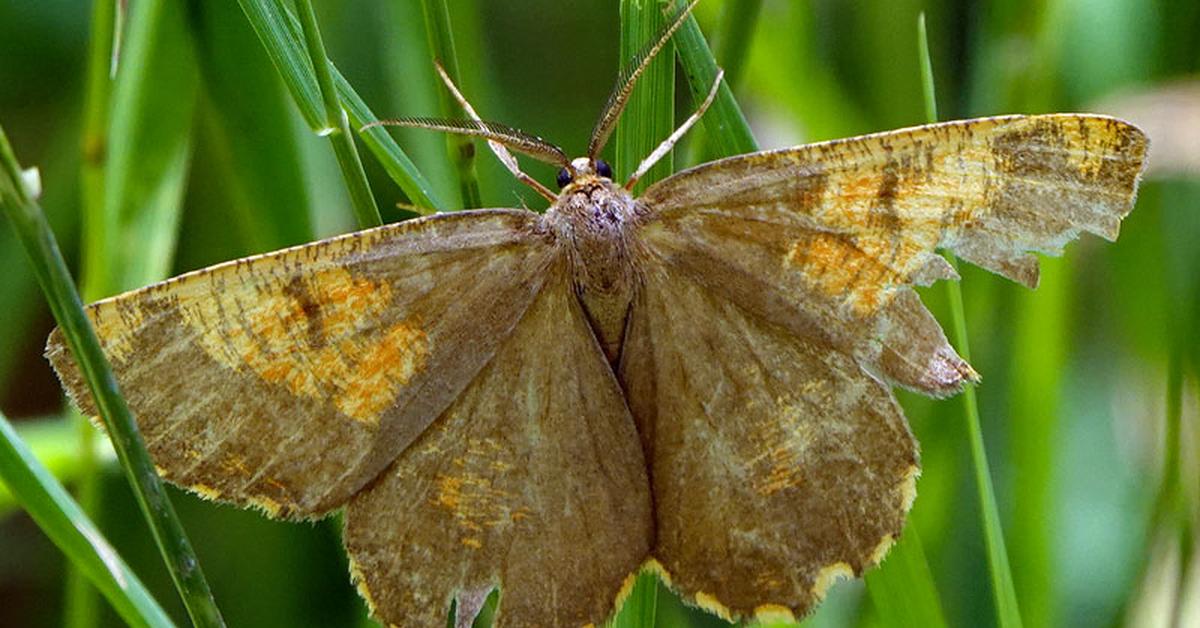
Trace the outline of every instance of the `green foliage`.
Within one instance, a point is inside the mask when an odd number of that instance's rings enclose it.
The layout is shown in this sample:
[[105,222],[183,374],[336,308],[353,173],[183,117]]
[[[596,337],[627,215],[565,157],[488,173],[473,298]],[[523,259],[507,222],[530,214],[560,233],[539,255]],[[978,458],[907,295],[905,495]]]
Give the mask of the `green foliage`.
[[[975,364],[984,381],[973,391],[979,422],[963,421],[963,401],[900,396],[922,446],[923,477],[907,530],[884,564],[861,583],[840,584],[804,626],[971,625],[1120,625],[1144,607],[1143,584],[1159,573],[1183,583],[1197,528],[1195,395],[1200,353],[1200,260],[1196,252],[1200,182],[1148,180],[1117,245],[1086,238],[1044,266],[1043,286],[1031,292],[964,265],[960,299]],[[295,2],[129,2],[119,72],[108,77],[115,0],[97,2],[90,36],[86,4],[0,0],[0,120],[24,162],[40,165],[45,191],[40,201],[88,300],[196,267],[352,229],[354,206],[333,151],[312,131],[330,126],[328,103],[309,55]],[[798,2],[780,0],[703,0],[661,61],[642,81],[610,149],[619,172],[628,172],[688,114],[709,87],[718,65],[727,70],[725,87],[703,121],[645,182],[690,164],[730,154],[922,123],[926,118],[914,22],[922,10],[929,16],[928,44],[943,119],[1014,112],[1095,110],[1099,99],[1124,90],[1152,88],[1200,72],[1200,6],[1192,0],[1049,0]],[[579,153],[618,70],[661,21],[662,1],[497,3],[478,0],[312,0],[335,90],[362,145],[365,178],[385,221],[455,206],[458,194],[487,207],[545,204],[506,175],[481,143],[474,143],[475,192],[443,137],[419,130],[356,129],[378,115],[443,115],[444,92],[430,69],[433,55],[457,60],[456,79],[482,116],[526,129]],[[75,489],[91,478],[104,489],[92,518],[150,593],[113,598],[83,553],[67,553],[82,582],[95,582],[110,603],[80,607],[84,626],[122,625],[132,602],[157,600],[177,623],[188,619],[150,536],[136,522],[137,502],[102,452],[95,473],[82,462],[78,426],[66,416],[31,423],[24,417],[56,414],[62,406],[40,352],[50,320],[15,231],[0,225],[0,404],[53,474]],[[230,625],[367,625],[338,544],[339,523],[285,524],[171,492]],[[15,511],[14,491],[0,495],[0,625],[61,624],[61,605],[22,602],[62,595],[63,556]],[[618,621],[621,626],[720,626],[726,623],[685,605],[651,575],[642,575]],[[921,295],[951,331],[955,297],[937,285]],[[984,479],[994,481],[994,512],[977,499]],[[553,169],[523,161],[534,176],[551,185]],[[1000,569],[995,540],[1004,539],[1012,569]],[[979,444],[986,444],[988,469],[974,467]],[[992,585],[1011,570],[1012,593]],[[1161,546],[1186,556],[1170,563]]]

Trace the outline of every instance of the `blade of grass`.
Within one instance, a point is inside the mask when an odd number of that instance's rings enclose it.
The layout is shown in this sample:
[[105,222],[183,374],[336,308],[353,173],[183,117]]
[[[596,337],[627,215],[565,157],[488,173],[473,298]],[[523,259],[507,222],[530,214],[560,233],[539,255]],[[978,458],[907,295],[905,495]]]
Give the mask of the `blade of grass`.
[[[717,97],[702,119],[710,154],[722,157],[757,151],[758,145],[748,124],[733,95],[727,77],[722,82]],[[675,46],[694,103],[701,103],[710,90],[717,75],[717,64],[712,52],[699,27],[694,15],[688,17],[675,38]]]
[[[79,441],[77,437],[78,426],[72,413],[65,413],[61,416],[56,416],[21,420],[15,427],[18,436],[56,479],[65,485],[78,481],[81,471]],[[0,481],[0,519],[19,506],[14,495]],[[97,439],[96,457],[104,464],[115,463],[115,454],[106,441]]]
[[763,0],[734,0],[725,4],[723,15],[725,16],[722,32],[717,40],[720,58],[726,72],[725,78],[731,89],[736,87],[743,75],[743,71],[753,34],[762,10]]
[[[630,98],[616,129],[614,169],[619,180],[624,180],[653,149],[674,130],[674,56],[669,42],[641,77]],[[634,58],[648,41],[657,35],[666,24],[667,14],[673,3],[666,0],[621,0],[620,5],[620,31],[619,58],[625,63]],[[673,156],[668,154],[640,180],[634,189],[635,193],[673,172]]]
[[88,206],[84,219],[83,291],[88,301],[160,280],[170,271],[190,149],[190,136],[198,79],[191,42],[185,26],[183,8],[176,3],[156,0],[133,5],[120,68],[112,90],[103,167],[103,203]]
[[4,131],[0,127],[0,207],[8,216],[28,255],[57,322],[63,330],[72,353],[79,362],[112,440],[119,459],[174,582],[195,625],[204,627],[224,625],[194,552],[151,461],[144,444],[88,319],[52,233],[40,208],[29,195],[25,179]]
[[66,490],[40,462],[22,440],[4,415],[0,413],[0,476],[16,498],[38,525],[69,559],[71,564],[99,589],[124,621],[131,626],[174,626],[168,616]]
[[[876,611],[879,623],[886,626],[947,626],[940,599],[917,529],[910,514],[908,524],[899,543],[889,553],[881,568],[866,575],[866,587]],[[933,93],[931,68],[925,30],[925,23],[923,14],[918,22],[922,72],[926,86],[924,106],[930,119],[936,120],[936,103]]]
[[[994,492],[983,441],[978,408],[974,387],[968,384],[964,389],[962,395],[966,417],[987,553],[998,622],[1002,628],[1018,628],[1022,625]],[[934,123],[938,120],[932,65],[929,49],[924,13],[918,18],[918,40],[927,122]],[[971,360],[961,287],[957,281],[946,281],[951,310],[955,348],[965,361]],[[957,273],[958,264],[955,256],[947,252],[948,261]]]
[[[163,278],[169,270],[174,251],[191,143],[190,130],[198,78],[181,6],[148,1],[135,6],[115,81],[109,76],[116,34],[112,31],[118,8],[110,1],[99,1],[94,6],[90,55],[87,68],[81,175],[84,226],[82,295],[89,301]],[[95,462],[95,428],[74,412],[80,444],[78,497],[85,513],[94,514],[101,497]],[[96,624],[95,597],[82,575],[73,569],[68,572],[65,611],[69,627],[85,628]]]
[[[445,0],[422,0],[422,4],[430,53],[435,60],[439,61],[453,81],[461,86],[461,80],[448,7]],[[478,208],[482,206],[480,191],[475,168],[475,145],[471,138],[462,135],[446,134],[446,143],[450,161],[454,165],[459,181],[461,200],[464,209]],[[448,118],[461,118],[466,116],[445,90],[438,91],[442,116]]]
[[[239,0],[242,9],[288,88],[302,115],[313,130],[326,128],[322,96],[313,68],[304,49],[301,26],[297,18],[283,6],[281,0]],[[382,127],[374,127],[360,134],[364,143],[375,156],[388,174],[417,207],[432,210],[441,209],[445,206],[434,194],[428,182],[408,157]],[[329,68],[340,99],[355,129],[378,119],[331,63]]]
[[317,133],[326,136],[330,141],[349,192],[359,227],[363,229],[381,225],[382,221],[349,127],[349,118],[340,101],[338,93],[334,85],[329,61],[320,34],[311,0],[295,0],[310,60],[316,76],[324,107],[324,125]]
[[[115,40],[114,30],[118,25],[116,0],[94,0],[92,6],[89,48],[85,79],[84,116],[81,151],[82,157],[80,172],[82,215],[97,218],[102,215],[104,199],[104,179],[110,92]],[[79,479],[75,489],[80,507],[87,517],[95,517],[101,497],[95,451],[97,438],[95,430],[83,416],[72,410],[71,415],[78,444]],[[68,628],[92,628],[98,619],[98,597],[86,573],[71,560],[66,567],[64,602],[64,625]],[[104,248],[94,244],[85,249],[97,253]]]
[[[425,37],[424,19],[421,6],[408,0],[390,0],[384,4],[384,30],[380,39],[380,55],[384,64],[385,91],[389,94],[388,100],[378,107],[388,111],[390,116],[418,116],[437,111],[444,89],[436,75],[428,47],[414,44]],[[445,137],[424,130],[398,127],[392,130],[442,198],[451,198],[459,187],[454,167],[447,160]],[[457,24],[460,34],[463,24],[461,19]]]
[[656,625],[657,607],[657,600],[659,585],[659,580],[655,573],[649,570],[642,570],[637,576],[633,587],[625,601],[610,623],[610,628],[631,628],[652,627]]
[[898,544],[891,550],[882,566],[866,575],[866,587],[882,625],[900,627],[917,626],[937,628],[946,626],[939,595],[916,527],[910,523]]
[[[736,88],[742,75],[753,33],[762,8],[762,0],[734,0],[725,5],[723,12],[723,28],[717,40],[718,51],[715,56],[719,56],[725,69],[725,80],[730,90]],[[688,164],[695,164],[716,159],[730,154],[720,154],[708,148],[708,142],[702,128],[688,147]]]

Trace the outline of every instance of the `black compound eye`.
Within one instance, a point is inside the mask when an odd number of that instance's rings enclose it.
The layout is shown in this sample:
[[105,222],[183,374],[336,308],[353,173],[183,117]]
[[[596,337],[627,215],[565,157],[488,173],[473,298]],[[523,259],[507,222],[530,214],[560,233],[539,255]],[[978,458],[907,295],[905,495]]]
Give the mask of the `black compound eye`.
[[596,171],[598,175],[605,178],[612,179],[613,173],[610,165],[603,160],[596,160]]
[[572,181],[572,177],[570,173],[566,168],[561,168],[557,175],[557,186],[561,189],[568,185]]

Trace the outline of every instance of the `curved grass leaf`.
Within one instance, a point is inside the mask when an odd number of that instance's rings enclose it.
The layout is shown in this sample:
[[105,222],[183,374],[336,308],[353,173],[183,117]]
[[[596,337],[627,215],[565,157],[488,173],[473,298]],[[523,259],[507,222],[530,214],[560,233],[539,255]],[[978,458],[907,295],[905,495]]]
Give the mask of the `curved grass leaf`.
[[[461,87],[461,78],[448,7],[445,0],[421,0],[430,51],[433,58],[439,62],[453,81]],[[445,139],[450,161],[454,166],[459,182],[461,202],[464,209],[473,209],[483,206],[475,166],[475,146],[471,137],[448,133]],[[438,92],[442,117],[449,119],[466,117],[446,91],[441,88]]]
[[[239,0],[242,9],[287,86],[303,117],[314,131],[326,128],[326,122],[320,89],[304,47],[300,23],[279,0]],[[430,185],[412,162],[383,128],[375,127],[362,132],[360,136],[391,178],[397,183],[415,206],[432,211],[445,207],[435,196]],[[349,117],[350,124],[356,129],[378,119],[339,72],[330,64],[333,82],[339,98]]]
[[125,622],[133,626],[169,627],[174,625],[136,576],[49,470],[41,464],[5,417],[0,413],[0,476],[15,498],[53,542],[58,546],[80,572],[97,587]]
[[104,421],[119,459],[174,582],[194,623],[203,627],[224,625],[190,543],[168,498],[125,401],[120,395],[115,378],[83,309],[83,305],[43,213],[29,194],[26,179],[8,142],[7,136],[0,127],[0,209],[8,216],[24,247],[55,318],[62,329],[72,353],[79,362]]
[[[1019,628],[1022,624],[994,491],[983,440],[978,407],[974,387],[968,383],[961,394],[964,405],[986,546],[993,593],[999,625],[1003,628]],[[933,74],[924,15],[918,20],[918,39],[922,80],[927,122],[934,123],[938,120]],[[955,350],[967,361],[971,361],[961,286],[958,281],[946,281],[950,304]],[[945,253],[957,275],[958,271],[957,260],[952,253]]]

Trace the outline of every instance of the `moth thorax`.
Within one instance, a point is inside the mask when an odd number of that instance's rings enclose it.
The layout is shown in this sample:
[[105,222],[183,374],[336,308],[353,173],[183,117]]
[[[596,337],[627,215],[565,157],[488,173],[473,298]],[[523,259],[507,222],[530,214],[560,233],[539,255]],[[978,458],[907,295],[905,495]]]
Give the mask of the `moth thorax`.
[[591,326],[610,361],[614,361],[619,353],[627,312],[633,296],[634,276],[628,238],[635,212],[635,201],[624,189],[598,177],[578,182],[565,191],[547,216],[565,245],[571,247],[572,270],[577,294],[588,315]]

